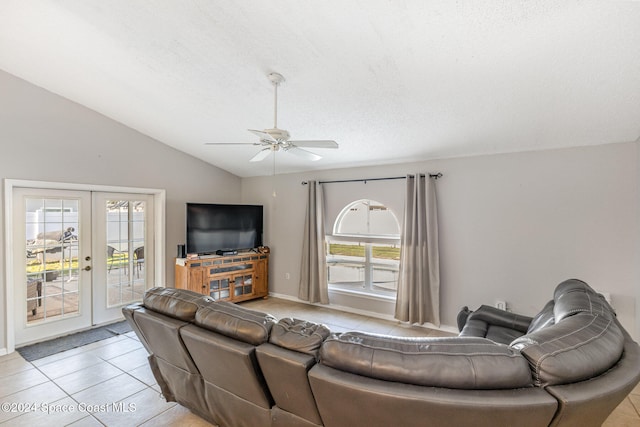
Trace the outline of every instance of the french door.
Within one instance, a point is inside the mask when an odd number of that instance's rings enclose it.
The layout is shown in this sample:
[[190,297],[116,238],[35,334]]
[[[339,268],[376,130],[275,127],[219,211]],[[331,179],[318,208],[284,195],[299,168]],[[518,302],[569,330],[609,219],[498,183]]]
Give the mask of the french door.
[[153,218],[153,196],[143,194],[136,194],[93,192],[94,241],[100,243],[94,244],[94,257],[101,262],[94,263],[93,323],[98,324],[114,321],[122,317],[121,309],[123,305],[142,300],[143,293],[154,283]]
[[14,318],[16,344],[20,344],[40,340],[44,338],[63,334],[70,331],[89,328],[91,324],[91,267],[91,196],[90,192],[51,190],[44,191],[32,188],[16,188],[14,192],[13,208],[14,274]]
[[37,341],[121,319],[121,306],[140,300],[145,290],[153,284],[154,259],[153,254],[153,197],[149,195],[31,188],[13,188],[13,237],[14,321],[15,341],[17,345]]

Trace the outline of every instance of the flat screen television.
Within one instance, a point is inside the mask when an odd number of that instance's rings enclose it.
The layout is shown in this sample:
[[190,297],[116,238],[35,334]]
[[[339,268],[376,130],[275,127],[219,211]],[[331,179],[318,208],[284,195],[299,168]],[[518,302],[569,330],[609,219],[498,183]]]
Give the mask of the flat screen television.
[[186,208],[186,251],[190,254],[213,254],[217,251],[226,251],[250,249],[262,246],[263,222],[263,206],[257,205],[212,204],[198,203],[187,203]]

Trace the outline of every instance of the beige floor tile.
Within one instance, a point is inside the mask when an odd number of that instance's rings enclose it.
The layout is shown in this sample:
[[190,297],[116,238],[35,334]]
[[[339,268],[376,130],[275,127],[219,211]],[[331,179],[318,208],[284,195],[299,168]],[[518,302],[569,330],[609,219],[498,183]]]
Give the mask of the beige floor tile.
[[45,403],[52,403],[67,396],[64,391],[52,382],[48,382],[40,384],[2,398],[2,403],[16,404],[8,411],[0,411],[0,423],[24,414],[26,409],[36,409]]
[[634,406],[631,401],[629,396],[622,401],[615,410],[614,412],[621,415],[632,417],[640,417]]
[[192,427],[210,427],[215,425],[210,423],[194,414],[186,408],[180,405],[175,405],[175,406],[166,411],[159,414],[139,426],[142,427],[162,427],[169,426]]
[[0,381],[0,398],[7,396],[46,382],[50,380],[38,370],[32,367],[32,369],[23,370],[12,375],[3,377]]
[[341,333],[346,332],[353,331],[353,328],[344,327],[339,325],[330,324],[330,323],[323,322],[324,325],[328,327],[331,333]]
[[117,335],[112,337],[104,340],[97,341],[84,346],[81,348],[87,351],[92,350],[112,344],[122,341],[128,340],[126,339],[128,338],[124,335]]
[[640,426],[640,418],[619,413],[618,411],[614,411],[605,421],[602,425],[602,427],[636,427]]
[[121,340],[91,349],[88,353],[95,355],[104,360],[109,360],[123,355],[139,349],[143,348],[142,344],[136,340],[126,338]]
[[390,334],[403,337],[426,337],[430,336],[431,331],[421,327],[409,326],[398,325],[391,330]]
[[78,370],[101,363],[102,359],[94,355],[87,353],[80,353],[75,355],[42,365],[38,366],[39,370],[52,379],[58,378]]
[[72,395],[73,398],[79,403],[94,405],[113,403],[128,397],[146,388],[146,385],[129,375],[124,373],[118,376],[102,382]]
[[81,369],[58,378],[55,381],[65,392],[71,395],[108,380],[123,374],[123,371],[106,362],[102,362],[83,369]]
[[67,396],[50,404],[44,405],[34,411],[24,414],[17,418],[11,420],[11,425],[22,426],[65,426],[84,418],[87,414],[79,409],[77,403],[71,398]]
[[2,363],[2,362],[17,358],[22,358],[22,357],[19,352],[14,352],[9,354],[3,355],[0,356],[0,367]]
[[31,362],[34,366],[39,367],[45,365],[65,359],[69,357],[74,356],[86,352],[86,347],[78,347],[76,348],[65,351],[60,352],[35,360]]
[[149,386],[153,386],[157,384],[156,380],[154,376],[148,363],[147,364],[139,367],[132,370],[128,371],[128,374]]
[[116,342],[126,338],[122,336],[117,336],[104,340],[98,341],[88,344],[84,346],[78,347],[65,351],[61,352],[39,359],[35,360],[31,363],[35,366],[40,366],[44,365],[73,356],[83,353],[86,353],[91,350],[107,344],[112,342]]
[[86,415],[81,419],[73,423],[69,424],[65,427],[104,427],[104,425],[94,417],[91,415]]
[[102,412],[98,412],[93,414],[98,420],[108,426],[116,426],[120,427],[131,426],[137,426],[149,420],[176,405],[174,402],[167,403],[157,391],[146,387],[145,389],[118,402],[119,408],[114,405],[112,410]]
[[109,359],[108,362],[112,364],[120,369],[124,371],[129,371],[149,363],[148,362],[148,354],[147,350],[142,347],[136,350],[127,353],[117,357]]
[[457,336],[457,334],[452,332],[445,331],[433,329],[431,329],[421,328],[427,330],[429,334],[429,336],[436,337],[453,337]]
[[397,327],[397,322],[369,318],[368,320],[357,326],[360,331],[389,335],[393,329]]
[[640,417],[640,395],[635,394],[631,394],[627,397],[633,407],[637,415]]
[[6,376],[10,376],[17,373],[28,370],[33,369],[33,365],[23,359],[21,355],[8,358],[0,362],[0,379]]

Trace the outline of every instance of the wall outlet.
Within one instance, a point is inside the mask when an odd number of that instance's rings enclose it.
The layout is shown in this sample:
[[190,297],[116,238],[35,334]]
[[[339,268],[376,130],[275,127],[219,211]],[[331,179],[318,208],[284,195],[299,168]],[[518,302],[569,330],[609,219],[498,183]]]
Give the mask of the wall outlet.
[[507,307],[507,305],[506,301],[496,301],[495,307],[499,309],[504,310],[506,311]]
[[290,280],[290,273],[286,272],[288,273],[285,273],[285,278],[286,280]]

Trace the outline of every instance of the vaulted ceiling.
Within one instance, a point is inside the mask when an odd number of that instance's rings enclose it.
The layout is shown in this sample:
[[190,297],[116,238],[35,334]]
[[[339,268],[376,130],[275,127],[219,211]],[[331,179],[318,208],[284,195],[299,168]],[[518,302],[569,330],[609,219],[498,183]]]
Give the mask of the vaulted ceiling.
[[[276,154],[277,173],[304,171],[472,155],[635,141],[640,135],[640,1],[527,1],[327,0],[323,1],[279,0],[218,1],[214,0],[1,0],[0,5],[0,68],[17,76],[103,114],[175,148],[243,177],[273,174],[273,159],[257,163],[248,162],[261,149],[251,144],[259,139],[246,130],[273,128],[273,88],[266,75],[279,71],[287,79],[279,88],[278,127],[288,130],[294,139],[334,139],[341,148],[312,150],[324,157],[315,163],[281,151]],[[248,142],[247,146],[210,146],[204,142]]]

